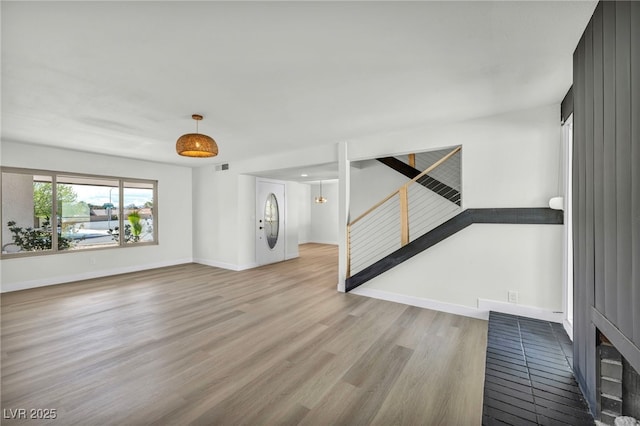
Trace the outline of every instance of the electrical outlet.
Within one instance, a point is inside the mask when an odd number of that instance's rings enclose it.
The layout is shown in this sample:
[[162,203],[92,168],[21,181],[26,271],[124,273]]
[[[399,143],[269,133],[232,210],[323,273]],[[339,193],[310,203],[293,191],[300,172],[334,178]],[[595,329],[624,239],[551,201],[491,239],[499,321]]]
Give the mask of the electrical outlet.
[[508,302],[511,303],[517,304],[518,302],[518,292],[516,291],[508,291]]
[[91,265],[95,265],[96,263],[96,258],[92,256],[91,258],[90,256],[90,263]]

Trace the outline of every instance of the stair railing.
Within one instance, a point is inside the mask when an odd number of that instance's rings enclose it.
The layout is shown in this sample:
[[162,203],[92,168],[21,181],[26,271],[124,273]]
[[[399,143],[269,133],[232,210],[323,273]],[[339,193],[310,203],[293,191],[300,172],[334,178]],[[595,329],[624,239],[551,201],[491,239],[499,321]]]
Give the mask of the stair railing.
[[[347,225],[347,278],[373,263],[405,245],[459,213],[461,209],[460,205],[449,201],[420,185],[420,180],[456,156],[461,155],[461,147],[458,146],[408,182],[361,214]],[[459,173],[459,161],[449,163],[455,163]]]

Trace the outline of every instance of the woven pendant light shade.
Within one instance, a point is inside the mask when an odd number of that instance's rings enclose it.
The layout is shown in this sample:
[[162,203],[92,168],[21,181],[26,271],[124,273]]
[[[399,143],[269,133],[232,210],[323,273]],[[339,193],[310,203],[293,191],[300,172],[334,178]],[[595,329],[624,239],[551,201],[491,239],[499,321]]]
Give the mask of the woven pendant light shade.
[[[179,155],[190,157],[212,157],[218,155],[218,147],[214,139],[206,135],[197,133],[189,133],[180,136],[176,143],[176,150]],[[202,120],[202,116],[194,114],[192,117],[196,122]]]

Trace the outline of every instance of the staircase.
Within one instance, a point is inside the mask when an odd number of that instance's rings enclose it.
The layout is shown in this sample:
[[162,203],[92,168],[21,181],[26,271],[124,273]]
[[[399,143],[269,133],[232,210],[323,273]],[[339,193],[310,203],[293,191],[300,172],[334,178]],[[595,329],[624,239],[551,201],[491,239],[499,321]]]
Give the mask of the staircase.
[[[545,208],[498,208],[461,210],[461,146],[450,150],[429,152],[420,157],[410,155],[408,163],[394,157],[384,157],[377,160],[412,179],[370,208],[347,225],[347,277],[344,290],[349,291],[392,268],[467,227],[475,223],[526,224],[563,224],[563,212]],[[420,163],[425,168],[419,172]]]
[[383,162],[411,179],[405,184],[350,222],[347,226],[347,277],[354,275],[406,245],[455,216],[461,212],[460,169],[461,146],[437,152],[437,158],[421,158],[428,166],[422,171],[417,171],[418,157],[409,164],[395,158],[379,159]]
[[[459,166],[457,167],[458,177],[457,181],[458,185],[457,189],[429,175],[423,175],[416,180],[416,183],[423,185],[424,187],[450,201],[460,206],[461,204],[461,195],[459,189]],[[383,157],[376,160],[382,163],[411,179],[413,179],[422,174],[421,171],[395,157]],[[453,164],[453,160],[447,164]]]

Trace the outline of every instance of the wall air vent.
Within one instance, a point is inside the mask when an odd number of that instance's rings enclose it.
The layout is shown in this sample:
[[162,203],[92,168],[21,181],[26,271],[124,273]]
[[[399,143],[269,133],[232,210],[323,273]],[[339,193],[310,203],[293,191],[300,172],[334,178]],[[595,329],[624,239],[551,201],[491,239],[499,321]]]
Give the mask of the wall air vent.
[[227,163],[224,164],[216,165],[215,168],[216,171],[222,171],[229,170],[229,164]]

